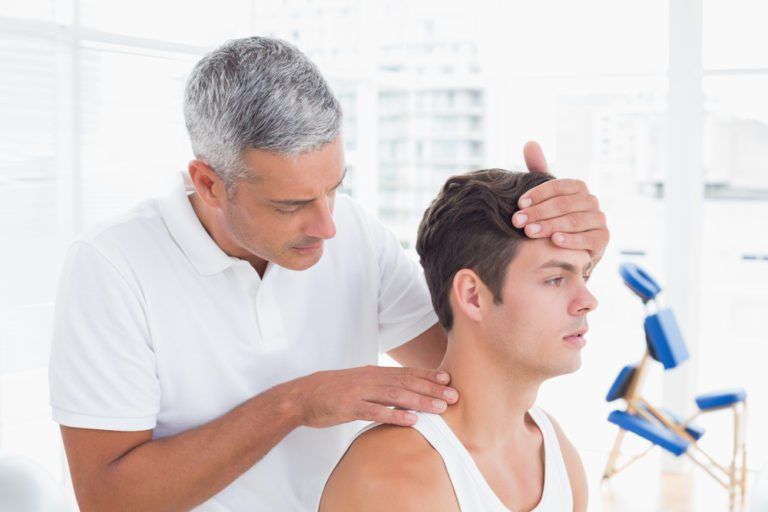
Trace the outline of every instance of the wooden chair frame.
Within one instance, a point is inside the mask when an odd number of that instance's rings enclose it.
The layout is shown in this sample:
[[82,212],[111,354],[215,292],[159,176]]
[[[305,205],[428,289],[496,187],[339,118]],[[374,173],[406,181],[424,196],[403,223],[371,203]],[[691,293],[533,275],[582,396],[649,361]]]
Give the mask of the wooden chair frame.
[[[734,511],[738,502],[740,509],[744,509],[746,492],[747,466],[746,422],[747,416],[747,404],[746,399],[723,407],[701,410],[683,422],[676,422],[644,398],[641,393],[642,386],[652,360],[648,348],[634,371],[623,397],[627,404],[626,412],[641,417],[652,424],[663,427],[689,442],[685,455],[729,492],[729,510]],[[694,419],[706,413],[730,409],[733,413],[733,448],[731,460],[726,464],[719,463],[699,446],[698,441],[686,429]],[[621,465],[617,465],[621,455],[621,447],[626,431],[620,427],[610,453],[603,476],[604,482],[628,467],[651,451],[657,444],[652,444],[648,449],[631,457]]]

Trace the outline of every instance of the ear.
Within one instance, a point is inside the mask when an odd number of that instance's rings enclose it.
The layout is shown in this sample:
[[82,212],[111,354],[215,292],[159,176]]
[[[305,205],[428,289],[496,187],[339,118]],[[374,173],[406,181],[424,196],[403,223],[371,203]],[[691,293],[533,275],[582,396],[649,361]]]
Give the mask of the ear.
[[207,206],[215,208],[220,208],[222,204],[227,201],[227,193],[223,182],[215,171],[203,161],[199,160],[191,160],[188,165],[188,172],[197,194]]
[[452,284],[452,294],[454,302],[454,309],[461,312],[464,316],[475,322],[481,322],[483,314],[486,288],[484,284],[473,270],[467,269],[461,269],[455,274]]

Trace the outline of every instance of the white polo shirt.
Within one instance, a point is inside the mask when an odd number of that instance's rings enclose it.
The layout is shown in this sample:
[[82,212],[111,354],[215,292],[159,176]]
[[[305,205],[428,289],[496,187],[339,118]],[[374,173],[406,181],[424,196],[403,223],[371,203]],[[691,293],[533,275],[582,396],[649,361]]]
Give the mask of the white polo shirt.
[[[126,431],[154,429],[153,438],[167,437],[215,419],[255,395],[279,383],[322,370],[377,364],[378,353],[397,348],[437,322],[419,264],[404,254],[393,234],[346,195],[337,196],[335,209],[336,237],[326,242],[322,260],[306,271],[291,271],[270,263],[263,278],[245,261],[227,256],[211,239],[196,216],[187,196],[190,191],[181,186],[169,197],[144,202],[123,215],[87,230],[72,244],[64,267],[57,299],[50,369],[50,389],[53,420],[65,426]],[[353,424],[324,429],[298,428],[254,466],[197,511],[315,511],[326,478],[342,454],[347,443],[358,427]]]

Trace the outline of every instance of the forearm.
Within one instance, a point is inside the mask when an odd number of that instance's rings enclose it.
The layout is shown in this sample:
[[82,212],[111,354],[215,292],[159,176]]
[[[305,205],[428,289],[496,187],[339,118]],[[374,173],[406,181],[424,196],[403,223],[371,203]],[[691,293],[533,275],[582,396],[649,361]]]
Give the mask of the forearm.
[[445,354],[447,344],[447,340],[445,332],[439,324],[435,324],[418,336],[409,342],[399,347],[388,352],[388,355],[403,366],[426,368],[437,368],[442,361]]
[[121,510],[164,511],[187,510],[205,501],[223,489],[262,458],[289,433],[300,425],[301,419],[295,404],[291,382],[271,389],[249,400],[216,420],[173,436],[143,443],[113,461],[106,467],[98,481],[91,483],[81,506],[83,512],[94,510]]

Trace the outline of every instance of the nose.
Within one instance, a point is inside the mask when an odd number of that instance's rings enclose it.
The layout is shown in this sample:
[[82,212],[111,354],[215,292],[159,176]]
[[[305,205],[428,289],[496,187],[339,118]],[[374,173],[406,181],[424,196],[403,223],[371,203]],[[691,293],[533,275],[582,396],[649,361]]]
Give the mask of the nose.
[[334,197],[326,197],[317,201],[312,210],[312,218],[305,231],[306,236],[321,239],[329,239],[334,237],[336,233],[336,229],[332,214],[333,213]]
[[598,302],[594,295],[590,292],[583,283],[580,287],[577,297],[572,301],[571,308],[571,314],[576,315],[583,315],[588,313],[597,308]]

